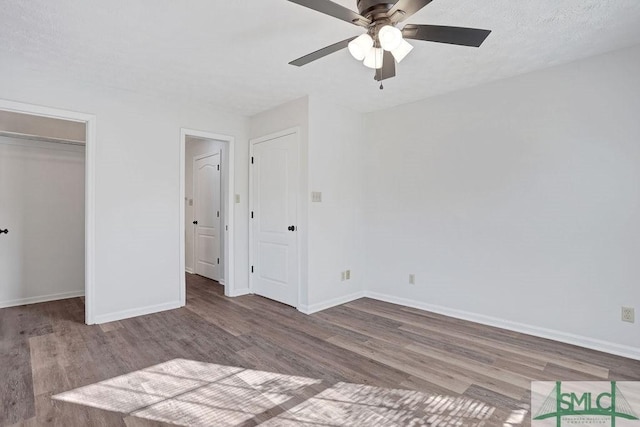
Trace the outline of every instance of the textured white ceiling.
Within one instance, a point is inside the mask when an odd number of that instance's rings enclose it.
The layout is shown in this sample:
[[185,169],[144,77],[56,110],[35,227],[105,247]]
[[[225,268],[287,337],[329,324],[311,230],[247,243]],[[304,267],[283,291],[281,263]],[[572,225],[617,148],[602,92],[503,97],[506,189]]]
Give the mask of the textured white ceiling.
[[[332,43],[362,33],[360,28],[283,0],[54,0],[0,0],[0,63],[17,62],[53,75],[64,75],[78,80],[170,99],[189,99],[248,116],[307,94],[317,94],[359,111],[372,111],[419,100],[433,95],[515,75],[640,43],[640,0],[435,0],[406,23],[450,25],[492,29],[492,33],[480,49],[414,41],[415,50],[398,67],[398,77],[385,81],[385,90],[380,92],[371,72],[356,61],[344,50],[301,68],[290,66],[288,62]],[[355,10],[356,0],[337,0],[341,4]]]

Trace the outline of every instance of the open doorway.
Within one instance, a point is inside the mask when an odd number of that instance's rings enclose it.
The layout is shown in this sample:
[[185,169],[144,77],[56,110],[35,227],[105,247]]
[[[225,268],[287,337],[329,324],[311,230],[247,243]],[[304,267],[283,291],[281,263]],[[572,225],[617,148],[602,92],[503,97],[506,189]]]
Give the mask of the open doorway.
[[92,324],[93,291],[93,176],[94,116],[79,113],[0,100],[0,207],[0,293],[0,308],[85,296],[85,323]]
[[[228,296],[233,296],[233,207],[235,200],[233,188],[234,175],[233,170],[233,137],[187,129],[182,129],[181,136],[181,261],[182,271],[186,274],[198,275],[214,280],[224,286],[224,293]],[[182,305],[186,304],[186,278],[183,274],[181,286]]]
[[224,233],[222,229],[225,223],[223,204],[226,190],[223,185],[224,169],[222,163],[223,142],[214,140],[186,136],[186,150],[185,201],[186,205],[185,266],[186,272],[203,276],[216,281],[224,285]]

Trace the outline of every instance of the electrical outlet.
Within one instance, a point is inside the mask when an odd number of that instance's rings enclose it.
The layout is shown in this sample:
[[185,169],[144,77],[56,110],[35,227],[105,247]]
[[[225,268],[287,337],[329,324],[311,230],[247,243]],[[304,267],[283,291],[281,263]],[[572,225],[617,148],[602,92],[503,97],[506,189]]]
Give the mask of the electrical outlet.
[[346,273],[347,272],[343,271],[341,273],[341,281],[344,281],[346,277]]
[[621,320],[624,322],[635,323],[635,312],[634,308],[630,307],[622,307],[621,310]]
[[346,280],[350,280],[351,273],[350,270],[346,270],[345,274]]
[[320,192],[314,191],[311,193],[312,197],[312,202],[322,202],[322,193]]
[[409,274],[409,284],[410,284],[414,285],[415,283],[415,275],[413,274]]

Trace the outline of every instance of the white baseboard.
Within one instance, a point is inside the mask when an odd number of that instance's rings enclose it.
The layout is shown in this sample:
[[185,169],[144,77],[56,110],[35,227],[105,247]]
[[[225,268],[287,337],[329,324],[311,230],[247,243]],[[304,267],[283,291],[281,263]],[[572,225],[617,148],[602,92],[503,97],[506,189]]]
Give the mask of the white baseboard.
[[225,283],[224,279],[220,279],[216,280],[219,281],[217,282],[224,286],[226,285],[226,281]]
[[577,335],[555,330],[543,328],[479,314],[426,303],[376,292],[366,291],[365,296],[373,299],[419,309],[481,324],[500,328],[560,342],[638,360],[640,360],[640,348],[633,347]]
[[184,306],[178,301],[167,303],[157,305],[138,308],[100,315],[95,315],[94,320],[95,324],[101,324],[121,320],[134,317],[146,315],[168,310],[176,309]]
[[84,290],[80,291],[76,291],[54,294],[32,297],[11,300],[5,301],[0,301],[0,308],[4,308],[25,305],[59,300],[80,297],[84,296],[85,294]]
[[239,289],[234,289],[232,293],[228,296],[233,297],[238,297],[240,296],[252,294],[252,293],[249,288],[243,288]]
[[195,272],[190,268],[186,267],[185,270],[187,273],[191,274],[195,274]]
[[347,303],[365,297],[365,291],[360,291],[358,292],[339,297],[333,299],[318,303],[309,305],[300,305],[297,310],[308,315],[333,307]]

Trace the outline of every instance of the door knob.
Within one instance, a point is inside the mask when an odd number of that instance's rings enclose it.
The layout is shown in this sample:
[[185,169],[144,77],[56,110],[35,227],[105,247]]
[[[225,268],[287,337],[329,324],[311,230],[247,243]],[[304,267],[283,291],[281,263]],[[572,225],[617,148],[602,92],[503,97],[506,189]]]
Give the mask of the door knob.
[[193,221],[194,226],[195,225],[199,224],[198,223],[197,219],[196,221]]
[[8,229],[3,229],[5,230],[0,229],[0,234],[8,234]]
[[293,225],[292,225],[288,227],[288,230],[291,231],[295,231],[296,227]]

